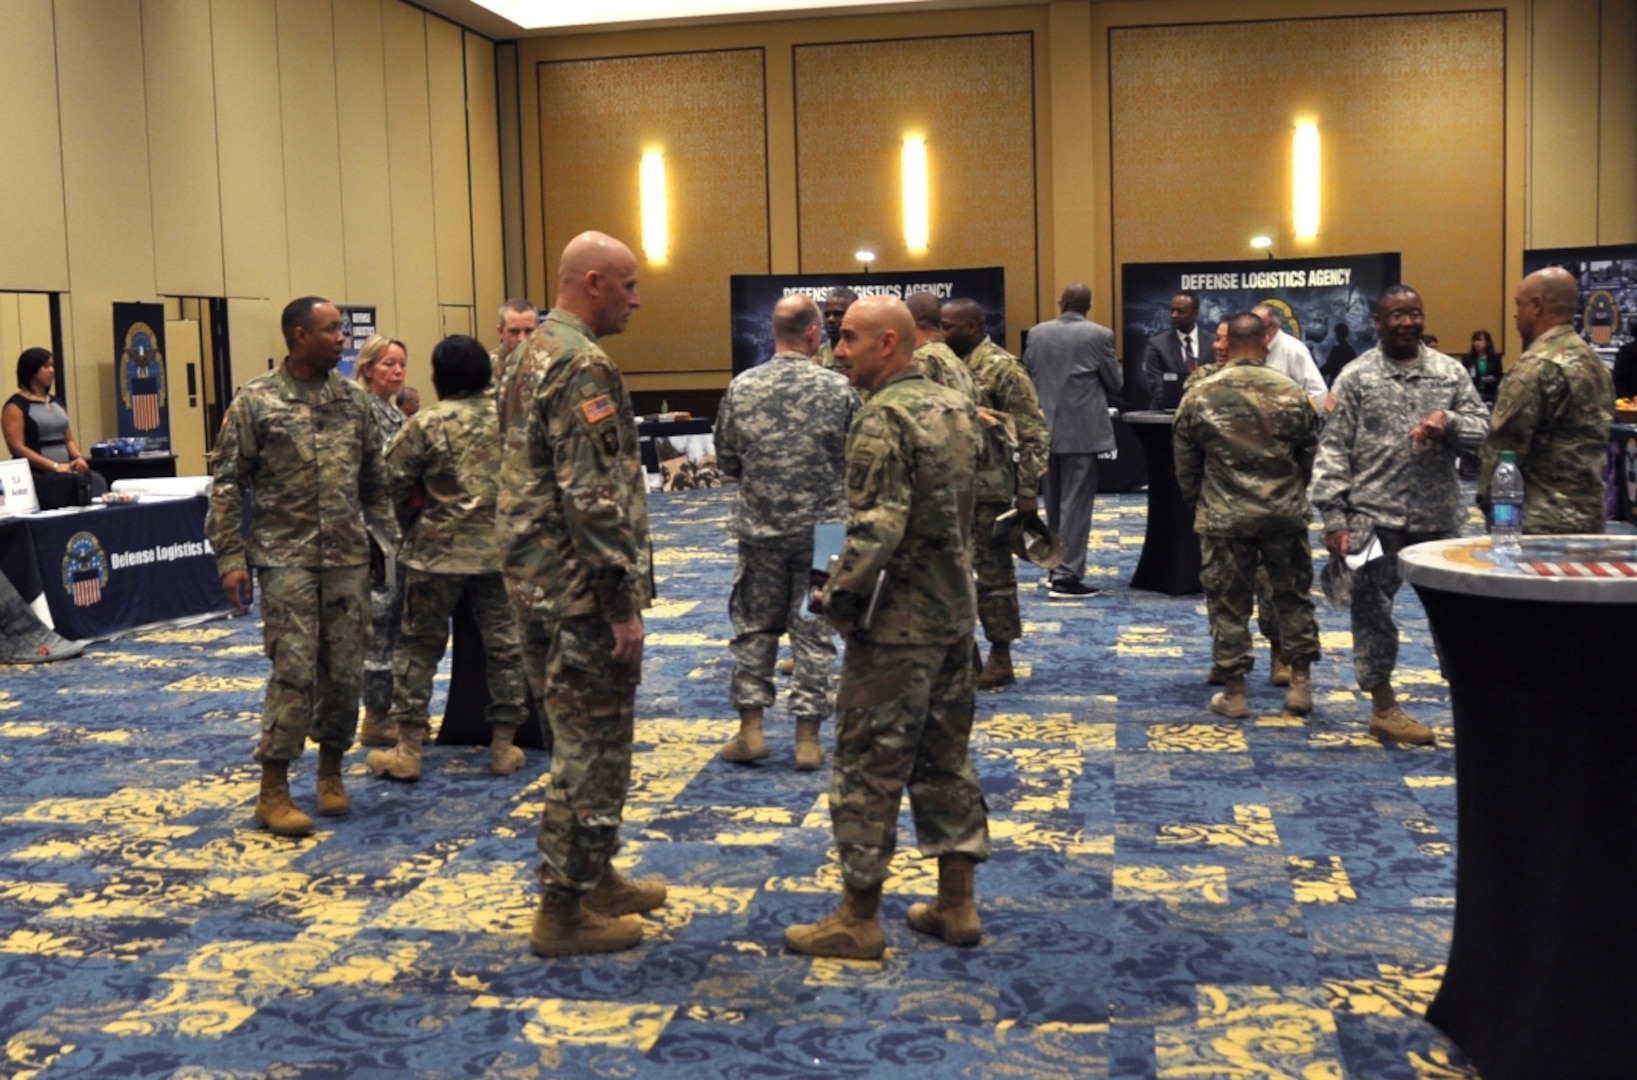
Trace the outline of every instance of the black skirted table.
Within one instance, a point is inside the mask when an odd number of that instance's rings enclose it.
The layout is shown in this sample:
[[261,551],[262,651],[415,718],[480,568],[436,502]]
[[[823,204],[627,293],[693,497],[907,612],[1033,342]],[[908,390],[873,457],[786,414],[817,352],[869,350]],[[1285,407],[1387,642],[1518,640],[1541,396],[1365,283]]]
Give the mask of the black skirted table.
[[1096,455],[1097,494],[1110,494],[1132,492],[1142,488],[1146,481],[1146,468],[1143,453],[1136,436],[1118,411],[1110,408],[1110,417],[1115,443],[1115,450]]
[[1629,1078],[1635,1069],[1629,1024],[1637,1013],[1637,937],[1629,910],[1637,887],[1637,847],[1626,832],[1637,817],[1637,743],[1630,728],[1637,714],[1629,672],[1637,633],[1637,536],[1526,537],[1517,567],[1496,568],[1486,538],[1441,541],[1407,548],[1400,555],[1403,577],[1414,585],[1427,613],[1449,685],[1456,738],[1458,838],[1455,921],[1448,968],[1427,1016],[1461,1046],[1487,1080]]
[[[492,700],[487,684],[488,659],[469,597],[462,595],[452,616],[453,639],[450,683],[444,712],[436,741],[436,745],[479,746],[489,744],[493,730],[487,718],[487,710]],[[531,692],[525,688],[525,711],[514,738],[517,746],[527,749],[545,748],[543,715]]]
[[1124,413],[1124,420],[1135,434],[1146,461],[1148,508],[1144,545],[1130,587],[1181,596],[1202,592],[1200,577],[1202,561],[1199,539],[1193,528],[1193,516],[1183,500],[1175,472],[1172,433],[1174,414],[1170,412],[1146,411]]

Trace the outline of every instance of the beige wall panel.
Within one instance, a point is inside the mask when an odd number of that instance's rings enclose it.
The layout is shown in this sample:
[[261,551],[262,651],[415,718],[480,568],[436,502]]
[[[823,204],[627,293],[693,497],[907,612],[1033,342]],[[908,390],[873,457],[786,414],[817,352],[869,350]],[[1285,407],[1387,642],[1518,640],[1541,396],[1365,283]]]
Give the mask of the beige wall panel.
[[391,185],[389,173],[384,51],[380,0],[348,0],[333,7],[337,97],[341,144],[340,158],[344,221],[343,228],[347,303],[376,306],[379,326],[396,327],[397,309],[394,291]]
[[1637,40],[1637,3],[1632,0],[1604,0],[1602,6],[1601,59],[1601,80],[1598,244],[1637,243],[1637,50],[1632,47]]
[[[637,373],[668,371],[725,372],[730,369],[728,279],[731,274],[768,272],[767,185],[762,49],[747,49],[541,64],[538,109],[544,126],[538,135],[548,148],[543,199],[548,280],[555,281],[557,258],[566,242],[581,231],[598,228],[628,242],[638,255],[643,307],[611,351],[625,371]],[[647,261],[640,249],[639,165],[648,148],[665,152],[670,213],[670,256],[663,264]]]
[[1534,0],[1530,32],[1532,98],[1529,111],[1528,158],[1529,218],[1525,243],[1529,248],[1586,245],[1597,243],[1597,159],[1599,76],[1599,4],[1575,0]]
[[285,160],[286,231],[291,294],[343,297],[346,292],[341,176],[341,161],[344,149],[337,108],[336,59],[330,0],[277,0],[280,111]]
[[[1502,338],[1497,301],[1504,287],[1504,16],[1494,12],[1120,29],[1111,34],[1114,263],[1249,257],[1248,238],[1268,232],[1280,257],[1401,250],[1404,275],[1427,299],[1429,330],[1452,342],[1483,326]],[[1321,227],[1316,242],[1298,243],[1292,231],[1290,166],[1293,123],[1306,115],[1319,121],[1322,144]],[[1247,93],[1238,57],[1251,55],[1282,76]],[[1239,146],[1230,153],[1212,133],[1233,132]]]
[[219,296],[224,293],[223,238],[215,107],[210,0],[142,0],[142,50],[149,129],[147,163],[152,187],[155,273],[158,292],[173,295]]
[[[1094,189],[1107,183],[1099,180],[1093,157],[1093,85],[1094,71],[1090,5],[1074,0],[1058,0],[1050,5],[1050,122],[1042,125],[1050,135],[1049,178],[1040,218],[1040,241],[1043,249],[1051,242],[1050,276],[1040,281],[1039,307],[1044,314],[1056,311],[1056,299],[1067,284],[1092,281],[1096,234]],[[1094,316],[1105,323],[1112,296],[1094,297]]]
[[133,45],[141,40],[140,7],[136,0],[109,0],[93,5],[64,2],[57,8],[56,33],[68,251],[75,302],[70,310],[74,326],[65,347],[70,393],[68,409],[76,437],[88,446],[115,430],[111,302],[155,299],[151,202],[147,168],[147,133],[141,65],[130,62]]
[[391,180],[392,237],[396,315],[394,323],[379,323],[387,333],[404,340],[409,347],[413,377],[419,377],[439,336],[436,248],[427,71],[425,13],[395,1],[382,5],[389,171]]
[[228,319],[231,344],[232,385],[223,396],[224,404],[245,383],[268,370],[271,362],[275,366],[286,354],[279,323],[285,301],[228,298]]
[[[227,295],[287,300],[290,293],[284,185],[285,148],[281,133],[276,7],[273,0],[212,0],[212,18],[222,206],[222,230]],[[328,145],[310,152],[329,153]]]
[[505,234],[501,200],[500,147],[496,81],[496,46],[486,38],[470,33],[464,35],[465,69],[465,90],[467,97],[467,153],[470,164],[470,221],[474,294],[480,340],[489,336],[484,311],[496,311],[506,298]]
[[[536,272],[537,261],[528,238],[533,238],[537,248],[539,181],[538,168],[525,170],[522,157],[525,138],[521,113],[526,103],[531,117],[537,117],[537,86],[533,78],[521,81],[518,44],[514,42],[495,46],[496,109],[498,122],[501,210],[505,248],[506,293],[508,297],[532,295],[527,283],[530,274]],[[535,200],[529,213],[525,213],[525,185]],[[538,149],[539,134],[531,128],[528,134],[529,143]],[[534,296],[537,306],[543,306],[549,298],[543,293]],[[536,274],[543,281],[543,271]],[[533,223],[527,230],[526,220]]]
[[0,103],[0,185],[0,288],[67,290],[69,281],[61,144],[58,119],[58,82],[52,0],[5,0],[0,5]]
[[[1006,271],[1009,344],[1015,349],[1020,331],[1033,323],[1036,310],[1035,170],[1033,34],[1023,33],[929,39],[908,47],[900,41],[798,47],[795,59],[801,270],[812,274],[856,269],[855,251],[866,246],[877,252],[877,270],[999,265]],[[907,251],[902,228],[901,153],[903,137],[914,132],[927,138],[931,243],[923,254]]]
[[438,303],[470,306],[474,301],[471,198],[468,170],[467,112],[465,93],[465,52],[460,28],[437,18],[426,18],[426,65],[436,248],[436,282]]

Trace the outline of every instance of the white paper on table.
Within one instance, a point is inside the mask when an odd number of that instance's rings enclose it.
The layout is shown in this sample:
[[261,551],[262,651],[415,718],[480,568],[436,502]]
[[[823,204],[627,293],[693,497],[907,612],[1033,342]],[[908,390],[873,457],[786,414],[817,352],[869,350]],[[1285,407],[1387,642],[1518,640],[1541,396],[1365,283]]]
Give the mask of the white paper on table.
[[1344,559],[1349,570],[1358,570],[1373,560],[1381,558],[1384,553],[1378,536],[1372,535],[1371,541],[1362,552],[1347,555]]

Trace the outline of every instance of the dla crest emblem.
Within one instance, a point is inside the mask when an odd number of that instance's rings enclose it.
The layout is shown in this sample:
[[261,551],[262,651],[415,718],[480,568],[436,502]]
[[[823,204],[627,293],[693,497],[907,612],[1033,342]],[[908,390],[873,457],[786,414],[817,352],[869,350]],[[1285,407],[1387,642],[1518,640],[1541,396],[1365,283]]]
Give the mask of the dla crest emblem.
[[109,578],[108,558],[94,534],[82,531],[73,535],[68,542],[62,562],[62,582],[65,592],[72,598],[75,605],[83,607],[95,605],[102,599],[102,590]]

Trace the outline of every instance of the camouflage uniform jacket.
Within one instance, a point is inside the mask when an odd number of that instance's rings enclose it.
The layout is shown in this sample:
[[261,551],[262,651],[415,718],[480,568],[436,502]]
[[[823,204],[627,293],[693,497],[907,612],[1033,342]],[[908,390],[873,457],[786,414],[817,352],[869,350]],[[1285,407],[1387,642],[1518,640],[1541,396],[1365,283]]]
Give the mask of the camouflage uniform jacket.
[[825,369],[840,373],[840,362],[834,355],[832,342],[826,339],[821,342],[818,352],[812,358],[812,362]]
[[1253,359],[1228,360],[1217,372],[1186,394],[1177,412],[1173,432],[1177,478],[1185,502],[1195,509],[1195,531],[1208,536],[1244,537],[1306,529],[1310,514],[1305,494],[1318,442],[1318,420],[1309,398],[1293,380]]
[[393,503],[401,509],[418,484],[425,497],[418,515],[405,522],[405,540],[399,558],[408,567],[429,572],[454,575],[488,574],[500,571],[500,555],[495,526],[495,510],[501,449],[494,400],[482,395],[440,401],[412,416],[386,453],[389,490]]
[[[211,491],[206,529],[222,575],[251,566],[319,568],[358,566],[368,562],[369,550],[363,518],[366,509],[395,534],[382,457],[382,443],[368,393],[332,371],[315,390],[305,387],[288,373],[287,362],[245,384],[230,402],[213,455]],[[247,487],[251,493],[249,540],[241,533],[241,509]]]
[[1183,384],[1182,394],[1184,398],[1196,386],[1211,376],[1220,372],[1224,366],[1222,362],[1212,361],[1198,366],[1188,374]]
[[1570,325],[1559,325],[1540,335],[1506,375],[1495,404],[1490,430],[1481,452],[1478,492],[1480,502],[1487,506],[1490,481],[1501,451],[1513,450],[1525,483],[1523,530],[1528,533],[1602,532],[1606,515],[1606,492],[1602,474],[1613,416],[1614,391],[1609,369]]
[[394,402],[380,397],[364,388],[376,424],[379,432],[380,444],[383,450],[389,445],[392,440],[402,429],[407,419]]
[[927,378],[938,384],[958,391],[976,405],[977,393],[976,384],[969,369],[945,342],[938,340],[931,340],[916,348],[913,358],[917,366]]
[[510,354],[503,343],[499,343],[491,349],[489,356],[492,374],[491,386],[498,386],[505,370],[507,360]]
[[847,433],[860,404],[846,378],[815,365],[808,356],[795,352],[783,352],[735,377],[723,397],[714,428],[714,440],[719,470],[739,482],[731,529],[740,541],[765,543],[784,540],[810,540],[814,523],[841,520],[846,512],[843,472]]
[[[1487,409],[1459,361],[1422,345],[1418,359],[1404,366],[1386,356],[1377,346],[1358,357],[1342,371],[1324,402],[1328,417],[1321,437],[1309,498],[1322,516],[1325,531],[1360,528],[1368,523],[1413,532],[1448,533],[1457,531],[1464,519],[1464,501],[1456,469],[1456,454],[1476,454],[1488,423]],[[1434,409],[1448,413],[1442,444],[1412,449],[1408,433]],[[1369,522],[1350,522],[1358,514]]]
[[1047,468],[1049,449],[1047,425],[1032,381],[1020,361],[985,336],[965,359],[978,391],[977,405],[1009,415],[1015,427],[1018,446],[1015,493],[1008,482],[1004,488],[997,486],[996,479],[987,469],[978,482],[978,500],[984,502],[1011,501],[1015,494],[1033,496],[1038,493]]
[[973,477],[979,446],[973,406],[955,392],[933,384],[912,367],[888,377],[859,413],[848,438],[846,488],[849,511],[846,539],[836,571],[827,581],[823,596],[827,614],[858,623],[867,610],[879,574],[886,573],[871,625],[856,632],[861,638],[879,644],[947,644],[971,633],[976,615],[976,596],[968,545],[975,504]]
[[498,540],[513,599],[529,614],[548,622],[576,616],[599,615],[610,623],[627,621],[651,604],[651,557],[645,484],[633,411],[620,373],[583,320],[555,307],[517,355],[510,358],[500,420],[505,436],[497,511]]

